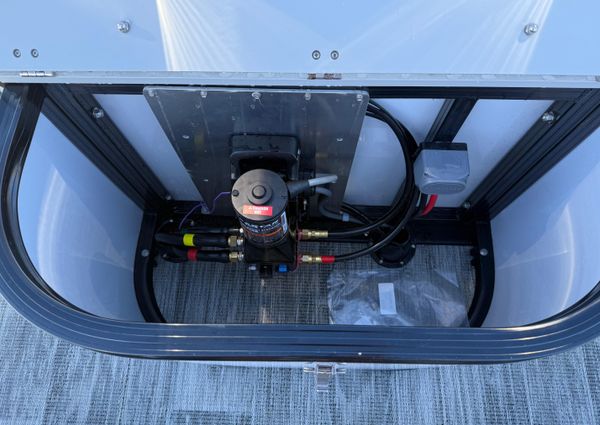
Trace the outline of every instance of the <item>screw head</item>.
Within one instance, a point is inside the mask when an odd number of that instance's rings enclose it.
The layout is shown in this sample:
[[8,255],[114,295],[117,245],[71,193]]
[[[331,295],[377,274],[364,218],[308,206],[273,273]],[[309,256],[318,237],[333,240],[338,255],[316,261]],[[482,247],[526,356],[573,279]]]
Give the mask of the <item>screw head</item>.
[[315,61],[316,60],[320,59],[321,55],[320,51],[318,50],[314,50],[312,53],[312,57]]
[[150,251],[147,249],[143,249],[142,251],[141,249],[140,255],[143,257],[148,257],[150,255]]
[[465,201],[462,206],[465,209],[470,209],[471,207],[471,203],[467,201]]
[[337,60],[339,57],[339,52],[337,50],[333,50],[332,52],[331,50],[330,56],[332,60]]
[[170,201],[172,200],[172,196],[169,194],[168,193],[165,197],[165,200]]
[[231,194],[231,195],[235,197],[239,196],[239,191],[237,190],[233,190]]
[[484,257],[488,255],[488,253],[489,253],[487,249],[483,248],[479,250],[479,252],[481,256],[485,256]]
[[310,100],[312,96],[311,97],[311,93],[308,92],[304,94],[304,97],[306,101],[309,101]]
[[556,117],[555,113],[552,111],[547,111],[542,115],[541,120],[546,123],[551,123],[555,121]]
[[21,51],[18,49],[14,49],[13,52],[13,56],[17,57],[17,58],[21,56]]
[[539,27],[537,24],[533,23],[528,23],[524,28],[524,33],[529,36],[530,36],[538,32],[539,28]]
[[92,117],[96,119],[101,119],[103,118],[105,114],[104,110],[98,107],[94,107],[92,110]]
[[252,98],[256,100],[259,100],[261,97],[261,93],[259,92],[253,92],[252,94]]
[[249,271],[255,271],[257,270],[257,266],[255,265],[249,265],[248,268]]
[[131,25],[129,21],[125,20],[118,22],[116,27],[119,32],[123,33],[127,33],[130,31],[131,27]]
[[39,53],[37,49],[32,49],[30,53],[32,57],[37,58],[39,55]]
[[358,94],[356,95],[356,99],[358,102],[362,102],[363,100],[363,96],[362,94]]

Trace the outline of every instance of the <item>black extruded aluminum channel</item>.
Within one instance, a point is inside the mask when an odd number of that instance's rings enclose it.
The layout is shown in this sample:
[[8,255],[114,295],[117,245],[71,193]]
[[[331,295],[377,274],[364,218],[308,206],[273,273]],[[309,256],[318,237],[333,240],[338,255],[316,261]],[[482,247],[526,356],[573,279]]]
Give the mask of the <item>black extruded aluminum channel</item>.
[[157,223],[157,214],[148,212],[145,212],[142,220],[136,253],[134,263],[134,288],[138,305],[143,316],[147,322],[162,323],[167,323],[161,312],[155,296],[153,280],[154,253],[153,244],[154,235]]
[[[383,86],[375,87],[353,86],[335,86],[331,90],[368,90],[371,99],[392,98],[423,98],[456,99],[465,97],[469,98],[484,99],[540,100],[575,100],[587,90],[579,88],[542,88],[520,87],[403,87]],[[143,85],[103,84],[97,85],[79,85],[88,89],[95,94],[118,94],[143,95]],[[258,89],[265,88],[289,88],[298,89],[304,87],[298,86],[254,86]],[[226,87],[237,88],[247,88],[247,86],[238,86],[232,85]],[[224,87],[221,85],[217,86],[209,85],[203,85],[203,87]],[[314,89],[314,86],[306,86],[305,89]],[[320,90],[326,88],[319,85]]]
[[556,101],[545,113],[555,116],[554,121],[546,121],[541,117],[488,175],[469,197],[468,201],[471,206],[470,214],[478,217],[493,218],[555,165],[600,126],[600,90],[588,90],[574,102],[566,101]]
[[129,198],[140,208],[144,208],[146,203],[144,197],[136,188],[129,179],[116,168],[114,162],[101,153],[97,148],[87,137],[53,101],[47,98],[44,102],[42,112],[59,131],[87,158]]
[[456,99],[446,99],[443,104],[433,124],[423,143],[440,142],[453,142],[458,132],[466,120],[468,116],[477,102],[476,98],[463,97]]
[[120,152],[123,157],[127,158],[136,171],[159,198],[164,199],[169,197],[167,190],[158,178],[114,123],[108,114],[97,101],[92,94],[87,90],[75,87],[70,87],[74,97],[85,111],[91,111],[98,110],[102,111],[102,118],[92,120],[102,131],[110,141]]
[[[148,168],[143,160],[120,133],[105,112],[102,118],[96,120],[92,115],[95,102],[84,96],[78,99],[66,86],[58,85],[46,85],[46,92],[51,103],[48,108],[50,113],[46,114],[46,106],[43,111],[62,133],[79,134],[79,136],[70,139],[80,151],[99,167],[102,172],[110,178],[127,194],[131,195],[131,190],[123,184],[123,179],[139,195],[130,196],[138,205],[157,209],[163,206],[166,195],[166,191],[160,182]],[[79,102],[83,98],[84,104]],[[143,200],[140,205],[139,198]],[[89,110],[86,105],[90,106]]]

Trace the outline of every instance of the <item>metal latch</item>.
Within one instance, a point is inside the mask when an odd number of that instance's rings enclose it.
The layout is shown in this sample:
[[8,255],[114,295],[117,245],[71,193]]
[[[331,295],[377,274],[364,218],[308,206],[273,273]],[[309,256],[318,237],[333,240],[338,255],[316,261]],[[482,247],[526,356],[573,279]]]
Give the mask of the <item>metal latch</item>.
[[346,373],[346,368],[341,368],[339,364],[335,363],[314,363],[303,367],[303,371],[306,373],[314,373],[315,377],[315,383],[316,391],[321,393],[328,392],[334,375],[338,374],[342,374]]

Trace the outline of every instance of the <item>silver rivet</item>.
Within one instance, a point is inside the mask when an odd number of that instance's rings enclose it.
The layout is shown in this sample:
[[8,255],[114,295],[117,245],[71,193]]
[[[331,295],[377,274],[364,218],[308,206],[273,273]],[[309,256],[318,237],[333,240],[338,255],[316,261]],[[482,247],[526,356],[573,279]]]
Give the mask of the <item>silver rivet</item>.
[[336,50],[332,50],[334,51],[331,51],[330,55],[331,59],[336,60],[339,58],[339,52]]
[[168,193],[165,197],[166,200],[168,201],[172,200],[172,196],[169,194]]
[[202,90],[200,93],[200,94],[202,98],[206,98],[207,96],[207,92],[206,90]]
[[147,249],[142,249],[140,253],[142,257],[148,257],[150,255],[150,251]]
[[255,265],[250,265],[249,267],[248,265],[248,270],[251,271],[255,271],[257,270],[257,266]]
[[320,51],[316,50],[315,49],[312,53],[312,57],[315,61],[316,60],[320,59],[321,55]]
[[119,32],[123,33],[127,33],[130,31],[131,27],[131,25],[129,21],[125,20],[118,22],[116,27]]
[[383,264],[384,262],[384,260],[383,259],[379,259],[378,262],[379,264]]
[[19,57],[21,56],[21,51],[18,49],[14,49],[13,51],[13,55],[18,58]]
[[412,244],[411,247],[412,249],[416,249],[416,245],[414,244]]
[[339,142],[343,142],[344,139],[341,137],[339,137],[335,139],[337,140],[335,141]]
[[551,111],[548,111],[544,113],[541,118],[543,122],[547,123],[551,123],[555,121],[556,117],[555,113]]
[[533,23],[528,23],[524,28],[524,33],[529,36],[530,36],[538,32],[539,28],[537,24]]
[[252,98],[256,100],[259,100],[261,97],[261,93],[259,92],[253,92],[252,94]]
[[92,117],[96,119],[102,119],[104,116],[105,115],[104,110],[98,107],[94,107],[92,110]]
[[37,58],[39,55],[39,53],[37,49],[32,49],[31,52],[30,51],[32,57]]
[[462,205],[463,208],[466,209],[470,209],[471,207],[471,203],[469,201],[465,201]]
[[488,250],[484,248],[481,248],[479,252],[481,256],[487,256],[488,254]]
[[183,139],[188,140],[190,139],[190,136],[186,134],[183,134],[182,137]]
[[362,94],[358,94],[357,93],[356,98],[358,102],[362,102],[363,100],[363,96]]
[[311,93],[305,93],[304,97],[306,101],[309,101],[311,98]]

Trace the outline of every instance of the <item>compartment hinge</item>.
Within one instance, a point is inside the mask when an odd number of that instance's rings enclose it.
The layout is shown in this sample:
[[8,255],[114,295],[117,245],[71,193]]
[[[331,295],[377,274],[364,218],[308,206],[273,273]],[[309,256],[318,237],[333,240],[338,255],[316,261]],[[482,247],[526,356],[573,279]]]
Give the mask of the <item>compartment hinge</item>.
[[346,369],[339,364],[335,363],[319,363],[317,362],[304,366],[303,371],[306,373],[313,373],[315,376],[315,387],[316,391],[321,393],[328,392],[334,375],[346,373]]
[[56,74],[55,73],[51,71],[22,71],[18,73],[20,77],[52,77]]

